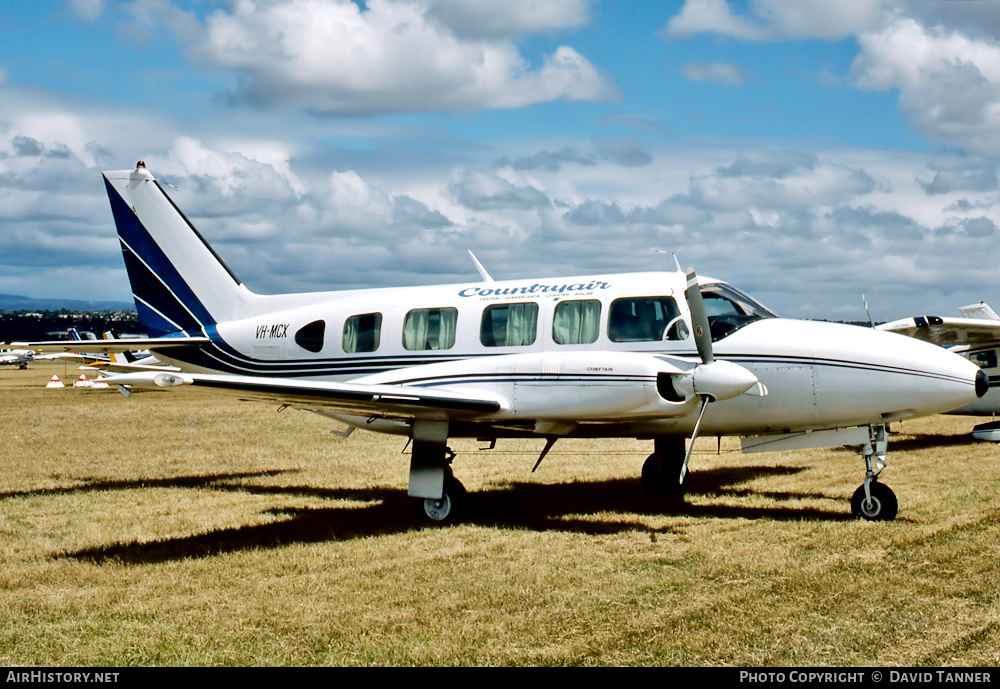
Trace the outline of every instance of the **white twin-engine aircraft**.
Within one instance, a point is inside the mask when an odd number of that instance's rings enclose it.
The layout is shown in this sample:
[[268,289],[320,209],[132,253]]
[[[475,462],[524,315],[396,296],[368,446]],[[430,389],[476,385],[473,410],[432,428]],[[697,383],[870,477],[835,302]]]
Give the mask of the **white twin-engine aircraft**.
[[[987,379],[973,363],[939,347],[905,337],[854,326],[782,319],[730,285],[677,271],[496,282],[482,269],[482,283],[264,296],[252,293],[234,276],[141,163],[134,169],[103,174],[139,314],[152,339],[121,341],[122,348],[145,347],[175,371],[154,370],[115,375],[110,381],[128,387],[192,386],[226,391],[319,412],[354,427],[411,438],[409,489],[431,521],[454,521],[466,492],[452,473],[449,437],[546,439],[539,463],[558,438],[627,437],[652,440],[653,451],[642,468],[642,485],[653,491],[683,491],[693,440],[700,434],[743,436],[744,452],[843,445],[858,447],[866,465],[865,479],[852,498],[853,514],[871,520],[892,520],[898,508],[893,492],[877,480],[884,467],[888,421],[946,411],[974,400],[987,389]],[[115,342],[101,341],[101,351],[114,351]]]

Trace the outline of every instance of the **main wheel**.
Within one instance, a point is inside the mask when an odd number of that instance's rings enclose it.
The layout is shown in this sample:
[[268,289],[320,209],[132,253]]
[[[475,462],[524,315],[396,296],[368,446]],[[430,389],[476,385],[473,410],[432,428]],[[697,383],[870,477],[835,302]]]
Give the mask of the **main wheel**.
[[659,495],[683,493],[687,483],[687,475],[683,483],[679,482],[680,473],[683,462],[683,454],[678,462],[673,458],[665,458],[659,453],[654,452],[645,460],[642,470],[642,486],[647,492]]
[[438,499],[418,499],[417,504],[420,515],[433,523],[442,525],[457,522],[462,511],[467,493],[463,485],[460,481],[449,475],[445,479],[442,496]]
[[890,521],[896,517],[898,509],[898,501],[893,491],[887,486],[876,481],[871,481],[869,488],[871,495],[871,502],[866,501],[864,485],[860,486],[855,492],[851,501],[852,515],[856,518],[863,518],[870,521]]

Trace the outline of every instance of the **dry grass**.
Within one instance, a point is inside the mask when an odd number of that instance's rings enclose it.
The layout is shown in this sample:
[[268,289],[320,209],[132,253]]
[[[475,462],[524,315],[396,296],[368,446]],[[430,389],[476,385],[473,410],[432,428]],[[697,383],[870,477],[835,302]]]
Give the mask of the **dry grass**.
[[1000,449],[970,440],[971,418],[938,417],[894,427],[885,479],[900,498],[900,517],[888,524],[850,520],[848,498],[863,476],[862,460],[845,449],[741,456],[732,440],[699,439],[688,497],[668,503],[643,496],[636,479],[650,444],[633,441],[560,442],[534,475],[529,473],[542,442],[502,442],[491,452],[472,441],[458,441],[455,471],[473,495],[472,512],[464,526],[425,529],[411,517],[402,440],[358,432],[345,441],[327,433],[335,425],[315,415],[180,391],[123,397],[112,392],[42,389],[53,372],[73,378],[72,368],[36,366],[32,371],[0,370],[0,564],[0,665],[903,665],[997,665],[1000,661],[1000,578],[996,562],[1000,528]]

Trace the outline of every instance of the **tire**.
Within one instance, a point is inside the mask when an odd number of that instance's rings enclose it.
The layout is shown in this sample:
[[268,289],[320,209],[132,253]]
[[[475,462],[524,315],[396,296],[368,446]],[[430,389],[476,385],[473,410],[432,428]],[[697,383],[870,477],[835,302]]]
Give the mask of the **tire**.
[[418,514],[422,519],[433,524],[442,525],[454,524],[458,522],[465,506],[466,491],[462,483],[450,475],[446,477],[442,497],[438,499],[417,499]]
[[856,490],[851,500],[852,515],[856,518],[862,518],[869,521],[890,521],[896,517],[898,510],[898,502],[896,496],[890,488],[876,481],[870,482],[871,504],[866,504],[865,490],[863,485]]
[[659,454],[654,452],[645,461],[642,468],[641,480],[642,486],[645,491],[654,495],[680,494],[684,492],[687,486],[687,475],[683,484],[678,481],[683,458],[679,461],[670,461],[665,459]]

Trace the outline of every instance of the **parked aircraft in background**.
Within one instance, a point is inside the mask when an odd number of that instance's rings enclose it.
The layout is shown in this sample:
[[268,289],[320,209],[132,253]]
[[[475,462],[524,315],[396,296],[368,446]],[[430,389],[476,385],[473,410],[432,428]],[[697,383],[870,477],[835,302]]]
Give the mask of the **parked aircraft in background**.
[[[165,365],[147,350],[125,350],[121,351],[111,351],[107,354],[98,355],[100,359],[90,362],[84,369],[95,369],[101,372],[109,371],[116,372],[149,371],[180,371],[177,367]],[[126,338],[122,340],[117,340],[111,332],[104,332],[103,341],[126,341],[136,338]]]
[[[650,439],[653,450],[642,468],[642,484],[653,491],[680,491],[686,484],[691,450],[699,434],[742,436],[744,452],[845,445],[858,447],[865,463],[865,478],[851,500],[853,514],[869,519],[893,519],[898,508],[893,492],[878,480],[884,466],[889,421],[940,412],[971,402],[987,390],[986,375],[964,358],[918,340],[854,326],[782,319],[731,285],[679,271],[495,281],[480,268],[483,283],[262,296],[249,291],[231,272],[140,162],[135,170],[105,172],[105,181],[140,319],[152,338],[140,344],[178,372],[147,371],[113,376],[109,381],[124,386],[169,388],[186,385],[281,403],[323,414],[358,428],[406,436],[411,442],[409,489],[431,521],[455,521],[466,492],[451,470],[450,437],[546,439],[539,462],[560,437],[626,437]],[[138,346],[133,340],[99,342],[104,349]]]
[[26,369],[29,363],[35,361],[58,359],[64,358],[65,354],[43,354],[39,351],[33,348],[17,348],[13,349],[4,349],[0,350],[0,365],[8,365],[17,366],[21,369]]
[[27,349],[5,349],[0,351],[0,365],[9,365],[16,366],[21,369],[26,369],[29,362],[33,361],[36,354],[35,350]]
[[[1000,318],[988,304],[981,302],[958,308],[962,317],[919,316],[897,320],[877,326],[880,330],[905,335],[942,346],[968,359],[982,369],[988,377],[990,385],[988,392],[980,398],[948,412],[952,414],[978,416],[996,416],[1000,411]],[[1000,441],[1000,423],[991,422],[974,426],[973,436],[982,440]]]

